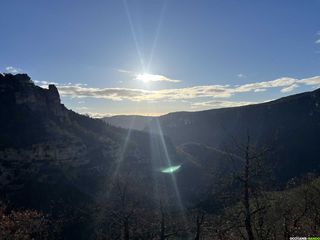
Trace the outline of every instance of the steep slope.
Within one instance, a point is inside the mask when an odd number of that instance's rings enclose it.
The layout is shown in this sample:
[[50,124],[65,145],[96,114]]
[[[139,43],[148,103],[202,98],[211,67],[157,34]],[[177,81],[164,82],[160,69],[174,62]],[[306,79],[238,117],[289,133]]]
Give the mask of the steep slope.
[[[9,201],[13,206],[41,210],[59,216],[68,212],[67,217],[73,217],[71,226],[65,223],[64,228],[66,239],[88,239],[90,218],[78,217],[83,213],[78,209],[85,209],[96,201],[98,197],[104,194],[113,176],[120,172],[130,171],[134,179],[138,179],[146,191],[152,191],[149,187],[154,174],[157,169],[166,165],[164,157],[168,155],[173,162],[178,161],[174,147],[167,139],[161,139],[154,135],[136,131],[131,131],[106,125],[102,120],[92,119],[69,110],[60,102],[59,94],[55,86],[50,84],[48,90],[36,86],[26,74],[13,75],[9,74],[0,75],[0,199]],[[162,142],[166,145],[166,153],[162,148],[154,149],[160,146]],[[158,153],[153,154],[152,150]]]
[[207,145],[196,143],[187,143],[181,145],[177,148],[179,153],[183,159],[183,167],[177,178],[181,179],[180,184],[180,189],[189,201],[198,200],[202,194],[215,185],[223,178],[239,171],[242,163],[241,159],[236,156],[234,158],[235,162],[231,160],[229,153],[216,149]]
[[[55,86],[50,85],[48,89],[43,89],[34,85],[28,76],[23,74],[19,75],[10,75],[0,76],[1,101],[0,114],[1,131],[0,135],[1,180],[1,186],[7,195],[13,189],[18,189],[27,183],[25,177],[41,174],[45,175],[58,171],[62,176],[58,178],[60,180],[64,174],[62,169],[72,168],[78,168],[79,175],[82,167],[93,163],[92,159],[99,163],[111,161],[112,157],[112,152],[116,147],[117,133],[111,128],[107,129],[102,122],[86,118],[66,109],[60,102],[59,94]],[[78,175],[78,179],[68,185],[76,184],[82,187],[81,191],[86,191],[85,187],[80,183],[87,181]],[[96,134],[102,132],[102,136]]]

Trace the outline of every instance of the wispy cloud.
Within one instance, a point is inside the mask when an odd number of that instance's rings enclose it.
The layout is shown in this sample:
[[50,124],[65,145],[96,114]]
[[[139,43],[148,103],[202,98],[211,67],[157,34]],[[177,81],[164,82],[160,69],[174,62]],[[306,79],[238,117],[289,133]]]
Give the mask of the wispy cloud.
[[12,66],[8,66],[5,68],[5,72],[13,74],[15,74],[19,73],[23,70]]
[[214,85],[198,86],[182,88],[177,88],[157,90],[149,90],[125,88],[91,88],[84,84],[79,83],[77,84],[73,84],[69,83],[60,85],[56,83],[45,81],[35,81],[35,82],[43,85],[44,88],[48,84],[56,84],[61,95],[78,98],[82,98],[86,97],[107,99],[115,101],[127,100],[132,101],[163,101],[182,100],[203,98],[207,97],[212,98],[229,98],[236,94],[251,92],[261,92],[271,88],[281,88],[281,93],[287,93],[292,91],[300,85],[307,85],[320,86],[320,76],[310,77],[312,78],[298,79],[286,77],[268,81],[244,84],[235,86],[225,85]]
[[191,104],[191,108],[197,109],[200,108],[222,108],[235,107],[247,105],[257,104],[258,102],[237,101],[206,101],[204,102],[199,102],[193,103]]
[[145,74],[137,74],[135,77],[135,79],[140,81],[147,82],[170,82],[177,83],[182,81],[180,80],[171,79],[165,76],[161,75],[157,75],[144,73]]
[[316,44],[320,44],[320,30],[317,34],[317,40],[315,42]]
[[238,76],[236,77],[241,78],[246,78],[246,75],[242,73],[240,73],[236,75]]
[[113,116],[114,114],[105,113],[93,112],[80,112],[80,114],[92,117],[93,118],[100,118]]
[[[92,112],[80,112],[80,114],[86,115],[91,117],[94,118],[98,118],[109,117],[117,115],[127,115],[129,114],[127,113],[110,113]],[[132,112],[128,115],[133,115],[148,116],[160,116],[168,113],[166,112]]]
[[287,87],[293,84],[297,81],[297,79],[286,77],[282,77],[284,78],[279,78],[274,80],[268,81],[259,82],[246,84],[240,86],[234,89],[234,91],[239,93],[242,92],[247,92],[254,91],[258,90],[258,93],[262,89],[274,88],[281,87]]
[[33,82],[39,85],[46,85],[53,84],[58,85],[58,83],[49,81],[43,81],[33,80]]
[[281,90],[282,93],[287,93],[291,92],[296,88],[300,86],[297,84],[293,84],[290,86],[286,87],[282,89]]
[[299,80],[296,82],[301,83],[307,85],[320,85],[320,76],[314,76],[316,77],[307,78]]
[[82,110],[88,110],[90,108],[83,106],[79,107],[77,107],[74,109],[79,110],[81,111]]
[[213,98],[229,98],[237,94],[244,93],[265,91],[272,88],[281,88],[281,93],[287,93],[302,85],[309,85],[320,86],[320,76],[310,77],[312,78],[298,79],[285,77],[269,81],[250,83],[236,86],[224,85],[210,85],[181,88],[177,88],[157,90],[149,90],[125,88],[91,88],[81,85],[58,85],[59,92],[63,96],[77,97],[81,98],[83,97],[100,98],[118,101],[124,100],[137,101],[160,101],[181,100],[202,98],[206,97]]
[[132,71],[121,69],[114,69],[117,71],[121,73],[126,73],[132,75],[134,75],[134,72]]
[[134,80],[137,80],[145,82],[168,82],[177,83],[181,82],[181,80],[173,79],[163,75],[158,74],[142,73],[136,73],[132,71],[121,69],[117,69],[118,72],[127,74],[131,76]]
[[66,85],[64,86],[58,85],[59,92],[62,96],[79,97],[86,97],[101,98],[108,99],[116,101],[126,100],[137,101],[149,101],[170,100],[187,99],[191,99],[201,97],[218,97],[222,98],[229,97],[232,95],[228,91],[224,86],[215,85],[209,86],[198,86],[186,88],[155,90],[132,89],[126,88],[88,88],[80,86],[70,86]]
[[259,89],[255,89],[254,92],[264,92],[268,90],[264,88],[257,88]]

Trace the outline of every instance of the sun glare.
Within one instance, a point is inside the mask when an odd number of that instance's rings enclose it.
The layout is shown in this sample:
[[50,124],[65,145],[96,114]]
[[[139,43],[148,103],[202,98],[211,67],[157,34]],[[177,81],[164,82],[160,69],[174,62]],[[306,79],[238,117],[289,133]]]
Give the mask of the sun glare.
[[142,81],[146,83],[148,82],[155,81],[157,77],[154,77],[157,75],[153,75],[148,73],[142,73],[144,74],[140,74],[136,75],[136,79]]
[[180,82],[180,80],[172,79],[171,79],[163,75],[155,74],[146,73],[143,73],[135,75],[135,80],[138,80],[146,83],[151,82],[169,82],[176,83]]

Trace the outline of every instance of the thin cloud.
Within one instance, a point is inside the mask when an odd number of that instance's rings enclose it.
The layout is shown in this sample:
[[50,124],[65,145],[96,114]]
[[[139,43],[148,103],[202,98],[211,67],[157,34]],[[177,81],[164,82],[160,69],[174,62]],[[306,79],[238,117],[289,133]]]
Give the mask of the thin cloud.
[[90,112],[80,112],[80,114],[91,117],[92,118],[100,118],[113,116],[115,114],[106,113]]
[[7,73],[16,74],[20,73],[22,70],[18,68],[11,66],[7,66],[5,69],[5,70]]
[[117,101],[125,100],[138,101],[153,101],[168,100],[191,99],[201,97],[218,97],[222,98],[229,97],[232,95],[228,91],[224,86],[217,85],[207,86],[199,86],[188,88],[153,90],[132,89],[126,88],[88,88],[80,86],[72,86],[68,85],[64,86],[59,85],[61,86],[57,86],[61,95],[63,96],[78,97],[85,97],[102,98]]
[[310,77],[312,78],[298,79],[285,77],[269,81],[252,83],[234,86],[226,85],[214,85],[198,86],[182,88],[177,88],[157,90],[149,90],[125,88],[90,88],[79,84],[73,85],[59,85],[57,86],[61,95],[65,96],[81,98],[87,97],[107,99],[115,101],[127,100],[132,101],[160,101],[183,100],[202,98],[208,97],[211,98],[229,98],[237,94],[252,92],[256,92],[257,94],[268,89],[279,88],[282,93],[286,93],[291,91],[301,85],[305,85],[320,86],[320,76]]
[[118,72],[123,73],[133,74],[133,72],[131,71],[126,70],[122,69],[117,69]]
[[236,75],[238,76],[236,77],[241,78],[246,78],[246,75],[241,73],[240,73]]
[[193,103],[191,104],[191,108],[212,108],[214,109],[221,108],[235,107],[248,105],[257,104],[258,102],[239,101],[206,101],[204,102],[199,102]]
[[[93,118],[100,118],[109,117],[117,115],[128,115],[128,113],[110,113],[92,112],[80,112],[80,114],[92,117]],[[129,114],[129,115],[133,115],[148,116],[152,117],[153,116],[160,116],[168,113],[166,112],[156,112],[152,113],[148,112],[147,113],[143,112],[134,112]]]
[[254,91],[258,89],[276,88],[279,87],[286,87],[290,86],[296,82],[297,80],[297,79],[286,77],[282,77],[284,78],[281,78],[269,81],[260,82],[245,84],[240,86],[235,89],[235,92],[241,93],[242,92],[247,92]]
[[320,32],[318,32],[317,35],[318,39],[314,42],[317,44],[320,44]]
[[298,81],[297,82],[297,83],[301,83],[307,85],[320,85],[320,76],[316,76],[314,77],[302,79]]
[[145,74],[137,74],[135,77],[136,80],[139,80],[145,82],[167,82],[178,83],[182,81],[180,80],[171,79],[165,76],[161,75],[148,74],[144,73]]
[[259,89],[255,89],[254,92],[264,92],[268,89],[262,88],[257,88]]
[[181,80],[173,79],[172,79],[166,76],[158,74],[142,73],[136,73],[132,71],[121,69],[117,69],[118,72],[127,74],[131,76],[135,80],[137,80],[145,82],[168,82],[177,83],[181,82]]
[[80,107],[76,107],[76,109],[81,111],[82,110],[86,110],[90,108],[83,106]]
[[57,84],[59,83],[48,81],[43,81],[33,80],[33,82],[39,85],[44,85],[45,86],[51,84],[59,85]]
[[298,87],[298,84],[294,84],[290,86],[282,89],[281,90],[282,93],[287,93],[291,92]]

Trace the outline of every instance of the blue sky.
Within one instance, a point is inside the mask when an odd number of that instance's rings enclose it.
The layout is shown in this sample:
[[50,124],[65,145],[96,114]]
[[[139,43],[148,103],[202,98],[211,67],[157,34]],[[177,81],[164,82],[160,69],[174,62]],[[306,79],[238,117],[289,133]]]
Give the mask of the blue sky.
[[81,0],[60,1],[32,0],[28,1],[2,0],[1,5],[0,26],[2,31],[0,43],[0,72],[27,72],[38,85],[44,86],[49,82],[55,82],[66,106],[78,112],[95,115],[128,114],[156,115],[183,110],[192,111],[262,102],[299,92],[308,91],[320,87],[320,0],[299,1],[295,0],[271,1],[227,0],[144,0],[87,1]]

